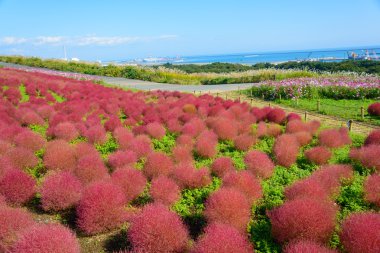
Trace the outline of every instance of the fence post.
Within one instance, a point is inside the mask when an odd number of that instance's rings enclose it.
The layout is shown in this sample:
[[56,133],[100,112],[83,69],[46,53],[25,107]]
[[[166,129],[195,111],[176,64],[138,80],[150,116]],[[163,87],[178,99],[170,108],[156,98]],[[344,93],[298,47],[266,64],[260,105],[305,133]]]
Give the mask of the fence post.
[[253,103],[253,99],[251,97],[250,101],[251,107]]
[[269,102],[269,107],[271,107],[271,102]]
[[347,125],[350,132],[352,129],[353,120],[349,119],[351,120],[348,120]]
[[225,100],[227,100],[227,93],[225,96]]
[[317,102],[317,110],[319,113],[320,109],[320,99],[318,99]]
[[265,99],[264,94],[262,94],[262,99],[264,102]]
[[304,116],[304,120],[307,121],[307,111],[305,111]]
[[362,105],[360,109],[361,111],[361,119],[364,120],[364,108]]
[[250,96],[253,97],[253,94],[252,87],[250,91]]
[[216,96],[217,94],[217,97],[219,97],[219,93],[217,92]]
[[195,94],[196,91],[194,89],[193,93]]

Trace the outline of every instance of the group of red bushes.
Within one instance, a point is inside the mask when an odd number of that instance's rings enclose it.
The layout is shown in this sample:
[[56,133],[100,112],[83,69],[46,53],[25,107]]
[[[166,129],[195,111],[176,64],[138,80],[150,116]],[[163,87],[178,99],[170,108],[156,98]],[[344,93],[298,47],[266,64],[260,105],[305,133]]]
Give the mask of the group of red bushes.
[[[76,228],[89,236],[119,228],[127,221],[130,225],[127,232],[132,252],[184,252],[201,253],[254,252],[253,246],[247,234],[247,227],[252,217],[252,206],[263,200],[262,182],[274,175],[276,166],[291,167],[296,163],[300,152],[314,137],[318,138],[318,146],[306,149],[305,156],[312,164],[323,165],[309,177],[298,181],[286,188],[284,204],[266,212],[272,224],[272,236],[283,245],[284,252],[334,252],[325,246],[337,224],[336,217],[338,209],[334,201],[339,193],[342,179],[350,180],[354,176],[350,165],[328,165],[333,149],[351,144],[347,129],[329,129],[318,132],[320,125],[317,121],[303,122],[297,114],[286,114],[281,108],[251,108],[248,104],[205,95],[198,97],[177,92],[164,92],[134,93],[96,85],[89,81],[80,81],[38,73],[30,73],[9,69],[0,69],[1,96],[0,111],[0,252],[80,252],[79,244],[73,230],[59,224],[42,224],[34,220],[26,208],[40,200],[40,209],[47,213],[54,214],[72,210],[76,213]],[[170,209],[181,197],[182,190],[200,188],[210,185],[214,176],[221,179],[221,187],[210,194],[204,203],[207,225],[194,243],[190,243],[189,231],[181,217]],[[373,244],[377,235],[379,219],[376,213],[350,215],[342,224],[341,241],[347,252],[372,252],[378,245]],[[380,133],[376,131],[368,136],[365,146],[351,150],[350,156],[365,167],[379,172]],[[221,142],[231,143],[237,151],[243,153],[246,170],[238,171],[231,157],[219,156],[218,149]],[[365,200],[379,207],[380,177],[373,173],[365,182]],[[170,154],[155,150],[153,142],[164,138],[169,131],[177,135],[175,144]],[[266,137],[275,138],[272,155],[252,148],[259,140]],[[95,148],[106,144],[114,139],[118,145],[115,151],[104,156]],[[134,205],[134,201],[143,194],[149,196],[149,204],[144,206]],[[196,159],[212,159],[210,167],[196,168]],[[30,100],[23,103],[19,87],[22,82]],[[373,225],[367,239],[363,234],[363,227]],[[47,128],[45,136],[30,129]],[[65,101],[56,102],[55,96],[61,96]],[[143,165],[137,169],[137,162]]]

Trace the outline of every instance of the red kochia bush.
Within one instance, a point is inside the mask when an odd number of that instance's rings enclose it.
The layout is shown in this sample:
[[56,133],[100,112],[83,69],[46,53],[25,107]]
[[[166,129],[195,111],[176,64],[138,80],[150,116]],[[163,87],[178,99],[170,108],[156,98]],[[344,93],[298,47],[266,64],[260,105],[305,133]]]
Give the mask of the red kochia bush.
[[17,169],[10,169],[5,172],[3,176],[0,180],[0,193],[5,197],[7,202],[14,205],[21,205],[29,201],[34,195],[36,191],[36,183],[34,179],[30,176],[24,172]]
[[47,211],[58,211],[70,208],[76,205],[80,198],[81,194],[82,186],[79,180],[69,172],[59,172],[54,174],[47,176],[42,184],[40,192],[41,196],[42,208]]
[[215,159],[211,166],[211,169],[212,173],[213,173],[219,177],[223,177],[224,175],[230,171],[234,170],[234,164],[232,158],[228,157],[220,157],[216,159]]
[[167,176],[172,172],[174,165],[171,159],[165,154],[161,152],[155,152],[150,154],[147,158],[147,160],[144,166],[144,173],[147,177],[151,179],[152,178],[157,177],[161,175]]
[[99,154],[97,153],[92,153],[94,154],[90,154],[83,156],[78,160],[77,165],[74,171],[75,176],[80,180],[82,184],[87,185],[93,182],[109,177],[108,171],[101,158]]
[[74,170],[76,163],[75,151],[73,147],[68,143],[63,140],[56,140],[54,141],[48,142],[45,152],[43,160],[46,167],[51,170]]
[[232,140],[237,136],[238,130],[238,126],[235,120],[233,120],[225,118],[218,118],[213,124],[213,129],[218,136],[219,139],[224,140]]
[[179,187],[173,180],[163,176],[161,176],[157,178],[152,180],[150,191],[150,194],[155,202],[160,203],[166,206],[170,206],[174,204],[175,202],[179,200],[180,196],[180,189]]
[[87,139],[89,143],[96,144],[103,144],[107,141],[107,137],[105,129],[101,126],[99,125],[98,125],[90,127],[88,130],[85,131],[85,136]]
[[280,123],[284,122],[286,118],[286,114],[284,110],[279,108],[272,108],[274,109],[270,110],[266,117],[267,117],[268,121],[280,124]]
[[380,116],[380,104],[379,102],[375,102],[377,103],[374,103],[370,105],[369,106],[367,110],[370,115],[376,116]]
[[177,146],[173,148],[172,152],[173,158],[176,163],[189,163],[193,162],[193,157],[192,150],[190,147],[184,146]]
[[144,157],[148,155],[152,152],[152,146],[151,141],[148,136],[142,135],[138,135],[140,136],[137,136],[129,142],[128,149],[129,149],[135,152],[138,158]]
[[125,167],[117,169],[112,173],[111,178],[113,183],[121,187],[124,193],[127,202],[131,201],[137,197],[143,192],[146,185],[147,181],[145,177],[142,173],[142,172],[133,168]]
[[295,113],[289,113],[286,118],[288,122],[295,120],[302,120],[301,116],[299,114]]
[[327,201],[323,202],[312,199],[303,198],[286,202],[281,206],[274,209],[268,212],[268,216],[270,219],[272,227],[272,235],[278,242],[283,243],[292,240],[310,240],[323,243],[328,241],[335,227],[335,218],[337,211],[333,204]]
[[179,216],[173,212],[169,211],[166,207],[160,204],[149,204],[143,208],[142,212],[132,219],[131,225],[128,231],[128,237],[133,247],[133,252],[153,252],[157,253],[178,252],[186,252],[188,240],[189,240],[188,233]]
[[126,214],[124,208],[126,201],[124,193],[120,187],[109,182],[104,182],[100,181],[92,184],[86,188],[82,195],[81,199],[76,210],[77,212],[77,226],[87,234],[94,234],[118,227],[120,225],[126,220]]
[[357,253],[361,252],[372,253],[376,253],[380,252],[380,213],[354,213],[344,220],[342,226],[342,231],[340,235],[340,239],[343,245],[345,250],[349,253]]
[[153,122],[146,125],[146,130],[147,134],[148,134],[152,137],[156,139],[161,139],[165,136],[166,132],[165,128],[159,123],[157,122]]
[[209,223],[217,222],[229,225],[239,230],[241,232],[245,232],[247,224],[250,218],[250,205],[245,195],[238,190],[234,188],[225,188],[223,187],[218,190],[210,195],[206,201],[205,209],[204,213]]
[[261,185],[259,180],[258,180],[248,171],[242,171],[238,172],[234,171],[226,174],[223,178],[223,186],[226,187],[232,187],[237,189],[246,195],[247,198],[250,203],[253,203],[263,196],[263,194]]
[[350,144],[351,144],[351,140],[348,134],[348,129],[343,127],[339,129],[328,129],[324,130],[319,133],[319,141],[322,146],[330,147],[331,148],[335,148]]
[[64,123],[59,123],[58,125],[54,127],[54,136],[59,139],[64,139],[62,140],[70,141],[76,139],[79,135],[79,133],[74,124],[73,124],[69,122],[62,122]]
[[6,152],[6,157],[8,157],[12,163],[14,167],[21,169],[32,168],[38,165],[38,160],[37,158],[31,150],[21,147],[16,147]]
[[380,172],[380,158],[379,160],[380,154],[380,145],[371,145],[367,146],[364,146],[358,149],[352,149],[350,153],[350,157],[355,160],[360,161],[363,166],[370,169],[374,168],[375,169],[379,172]]
[[328,163],[328,160],[331,158],[332,154],[328,149],[322,146],[318,146],[305,151],[304,153],[306,158],[310,161],[318,165],[322,165]]
[[254,252],[252,244],[248,241],[246,237],[233,227],[223,224],[217,223],[213,223],[206,228],[204,233],[199,239],[191,253],[216,253],[214,252],[223,253],[250,253]]
[[132,165],[137,162],[137,155],[132,151],[129,150],[125,151],[117,151],[109,155],[108,159],[108,163],[112,168],[116,168],[125,166]]
[[255,176],[265,178],[269,178],[273,173],[274,169],[274,165],[272,161],[268,156],[267,154],[261,151],[254,150],[249,152],[245,155],[244,160],[246,166],[248,170],[252,172]]
[[380,145],[380,130],[373,130],[367,137],[365,140],[365,145],[367,146],[372,144],[379,145]]
[[292,200],[302,198],[310,198],[322,200],[327,200],[329,196],[328,195],[328,191],[320,185],[322,184],[317,180],[308,178],[303,180],[297,181],[293,184],[285,188],[285,196],[287,200]]
[[11,252],[17,252],[40,253],[45,252],[76,253],[80,253],[80,247],[79,243],[77,239],[71,230],[59,224],[39,224],[25,230],[15,244]]
[[128,129],[123,127],[119,127],[115,129],[113,133],[114,138],[117,140],[120,149],[124,150],[128,148],[131,141],[132,141],[134,137],[132,132]]
[[293,135],[287,134],[286,134],[279,136],[276,140],[273,149],[278,164],[285,167],[289,167],[296,162],[297,157],[299,150],[299,144],[296,137]]
[[370,175],[365,182],[364,187],[365,193],[365,197],[366,201],[367,201],[374,204],[379,207],[380,207],[380,175],[376,174],[372,174],[374,175]]
[[46,142],[44,138],[39,134],[34,133],[30,131],[26,131],[22,132],[15,137],[14,141],[16,145],[30,150],[34,152],[41,149],[45,146]]
[[256,138],[253,136],[249,134],[242,134],[238,136],[233,140],[235,148],[238,150],[243,151],[248,151],[256,142]]
[[296,138],[300,146],[304,146],[310,143],[311,142],[313,137],[312,136],[309,132],[303,131],[301,132],[294,133],[294,135]]
[[31,214],[24,210],[20,208],[12,208],[4,206],[0,208],[0,252],[8,252],[13,244],[17,239],[20,233],[22,233],[26,229],[34,224],[34,222]]
[[333,250],[328,248],[321,244],[314,242],[310,241],[306,241],[300,240],[302,241],[298,241],[292,242],[287,245],[286,246],[283,251],[285,253],[339,253],[335,250]]
[[211,131],[205,130],[207,131],[202,132],[198,137],[195,147],[196,152],[201,156],[207,158],[211,158],[215,156],[217,152],[216,148],[217,144],[217,138],[215,134]]

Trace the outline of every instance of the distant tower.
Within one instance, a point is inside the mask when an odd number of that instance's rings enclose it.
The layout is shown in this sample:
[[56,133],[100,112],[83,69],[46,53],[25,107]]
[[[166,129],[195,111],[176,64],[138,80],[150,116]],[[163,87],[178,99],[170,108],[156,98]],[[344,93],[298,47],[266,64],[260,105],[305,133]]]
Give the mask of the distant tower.
[[68,60],[67,57],[66,47],[64,46],[63,45],[64,56],[64,60],[67,61]]

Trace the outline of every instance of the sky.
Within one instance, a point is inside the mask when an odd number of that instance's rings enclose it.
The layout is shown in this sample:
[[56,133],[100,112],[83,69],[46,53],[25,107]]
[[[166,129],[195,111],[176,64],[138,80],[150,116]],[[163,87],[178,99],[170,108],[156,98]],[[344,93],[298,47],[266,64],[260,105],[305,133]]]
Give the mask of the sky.
[[375,46],[380,46],[380,0],[205,0],[64,0],[60,1],[38,0],[0,0],[0,55],[15,55],[36,56],[46,58],[64,58],[64,45],[68,56],[88,60],[115,60],[165,56],[180,56],[226,54],[252,52],[299,50]]

